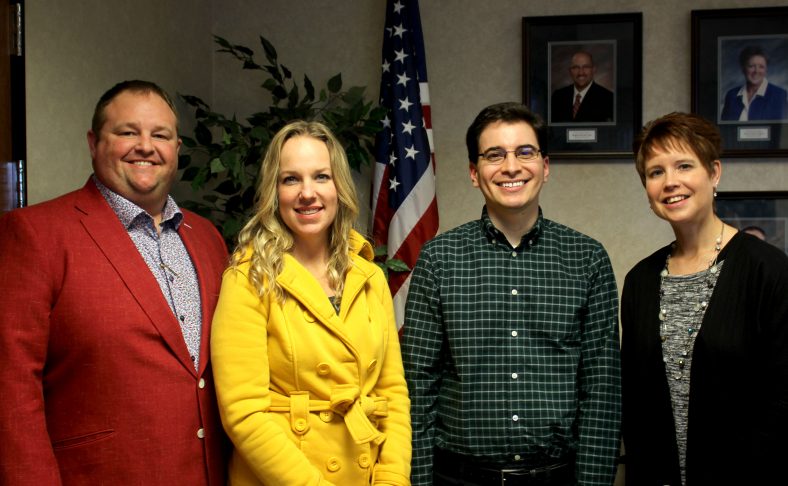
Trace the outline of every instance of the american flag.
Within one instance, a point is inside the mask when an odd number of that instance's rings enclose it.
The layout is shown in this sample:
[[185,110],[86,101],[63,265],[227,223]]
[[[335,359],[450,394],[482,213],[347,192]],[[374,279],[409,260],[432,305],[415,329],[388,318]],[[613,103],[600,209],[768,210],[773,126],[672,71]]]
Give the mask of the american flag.
[[[382,56],[382,76],[379,103],[389,111],[383,121],[384,128],[377,136],[372,207],[373,211],[373,236],[377,245],[387,245],[389,258],[398,258],[413,269],[422,245],[437,234],[438,226],[438,212],[435,194],[435,174],[428,86],[421,25],[417,0],[388,0]],[[409,283],[410,272],[392,273],[389,282],[393,297],[398,328],[403,326],[404,309]]]

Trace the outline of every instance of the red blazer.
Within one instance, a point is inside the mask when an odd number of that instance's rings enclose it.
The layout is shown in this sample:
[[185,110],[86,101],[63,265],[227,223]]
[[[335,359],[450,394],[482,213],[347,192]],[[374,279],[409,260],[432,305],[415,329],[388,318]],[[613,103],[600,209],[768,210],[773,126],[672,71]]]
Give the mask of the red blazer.
[[14,211],[0,218],[0,470],[0,484],[73,485],[224,485],[226,442],[219,420],[209,359],[210,325],[227,259],[225,243],[210,222],[186,210],[179,233],[194,262],[200,285],[203,323],[199,372],[195,371],[178,323],[148,268],[124,228],[91,180],[83,188],[47,202]]

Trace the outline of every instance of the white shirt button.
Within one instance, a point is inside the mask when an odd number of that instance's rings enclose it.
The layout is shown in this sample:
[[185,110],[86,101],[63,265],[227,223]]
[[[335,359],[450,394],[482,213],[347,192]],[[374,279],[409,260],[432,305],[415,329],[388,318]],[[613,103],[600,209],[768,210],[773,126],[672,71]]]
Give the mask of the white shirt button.
[[511,255],[512,257],[516,257],[517,255],[516,251],[512,251]]
[[521,457],[519,454],[515,454],[517,455],[514,455],[514,459],[517,461],[518,461],[522,458]]
[[512,379],[516,379],[518,378],[518,374],[516,373],[512,373],[511,375]]
[[519,420],[519,416],[515,414],[514,416],[513,414],[512,420],[516,422],[517,421]]
[[516,331],[511,331],[511,335],[514,337],[517,337],[518,336],[518,332]]
[[197,436],[199,439],[203,439],[205,436],[205,432],[203,428],[199,428],[197,432]]
[[517,289],[512,289],[511,292],[512,295],[517,295],[518,293]]
[[205,380],[202,378],[201,378],[198,383],[198,386],[200,389],[204,389],[205,387]]

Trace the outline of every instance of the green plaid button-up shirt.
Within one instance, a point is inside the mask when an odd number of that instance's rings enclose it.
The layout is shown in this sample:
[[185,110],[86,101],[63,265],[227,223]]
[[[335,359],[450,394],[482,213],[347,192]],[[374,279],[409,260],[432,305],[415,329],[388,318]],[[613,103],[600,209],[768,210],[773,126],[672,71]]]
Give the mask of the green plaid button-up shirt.
[[465,224],[431,240],[423,248],[413,271],[406,308],[402,351],[411,400],[413,435],[412,485],[432,485],[433,446],[509,465],[574,455],[579,484],[612,485],[615,476],[620,424],[620,393],[617,288],[608,255],[600,243],[569,228],[539,216],[535,226],[514,249],[490,221],[485,208],[481,219]]

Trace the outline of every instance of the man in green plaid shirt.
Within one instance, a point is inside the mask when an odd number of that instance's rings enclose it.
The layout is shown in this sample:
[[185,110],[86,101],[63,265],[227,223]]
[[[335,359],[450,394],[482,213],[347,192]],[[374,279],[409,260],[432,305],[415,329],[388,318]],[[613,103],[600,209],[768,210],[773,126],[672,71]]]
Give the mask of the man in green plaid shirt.
[[549,175],[545,124],[520,103],[503,103],[484,108],[471,125],[466,136],[472,184],[480,189],[486,202],[480,218],[440,235],[424,245],[412,274],[406,310],[402,350],[412,405],[413,446],[412,485],[611,485],[614,481],[619,443],[620,395],[617,289],[609,257],[600,242],[542,216],[538,196]]

